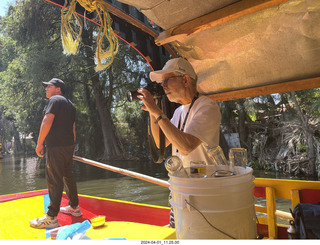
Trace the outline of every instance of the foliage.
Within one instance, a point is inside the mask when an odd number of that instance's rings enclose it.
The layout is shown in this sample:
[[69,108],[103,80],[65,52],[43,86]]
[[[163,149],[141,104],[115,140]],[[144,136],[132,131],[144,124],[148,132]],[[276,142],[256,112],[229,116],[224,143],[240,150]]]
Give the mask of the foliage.
[[[285,93],[246,99],[223,102],[221,107],[224,119],[222,123],[222,133],[239,133],[241,147],[248,148],[248,153],[249,165],[255,168],[261,168],[267,170],[285,171],[294,174],[307,174],[308,170],[305,164],[308,160],[305,153],[309,153],[311,147],[315,149],[320,139],[320,135],[316,125],[319,125],[319,111],[315,110],[319,96],[319,89],[311,89],[298,92],[294,95],[299,104],[294,103],[290,94]],[[314,143],[310,142],[310,137],[306,134],[311,132],[313,133]],[[315,155],[316,160],[314,164],[319,165],[320,159],[318,155]],[[302,167],[291,167],[295,164],[299,164],[299,158]],[[242,109],[247,116],[240,117]],[[241,138],[241,134],[245,134],[247,138]],[[310,128],[305,130],[306,125]],[[305,119],[302,121],[301,116]],[[298,113],[299,110],[303,113]],[[307,164],[312,164],[312,161]]]
[[52,34],[58,32],[58,26],[51,25],[47,26],[45,23],[46,14],[57,14],[56,9],[51,7],[47,8],[47,4],[40,0],[34,1],[17,1],[17,6],[11,8],[10,15],[5,16],[2,20],[1,25],[1,38],[4,49],[2,49],[3,59],[1,58],[4,70],[0,74],[1,83],[0,88],[1,98],[0,102],[4,109],[4,116],[14,121],[19,131],[26,134],[33,133],[35,137],[40,126],[42,114],[41,113],[45,103],[44,92],[43,88],[40,84],[55,75],[55,71],[61,67],[65,66],[64,59],[59,48],[58,44],[54,42]]
[[[67,90],[67,97],[71,99],[77,108],[77,142],[79,146],[79,153],[91,156],[97,156],[103,152],[103,143],[101,119],[97,109],[96,96],[92,86],[92,79],[98,76],[100,90],[104,96],[103,100],[104,110],[110,111],[117,126],[114,130],[121,139],[126,150],[131,143],[140,146],[133,148],[139,151],[146,151],[146,115],[142,112],[137,103],[127,103],[126,98],[126,91],[145,85],[147,75],[150,70],[145,61],[131,48],[127,44],[121,43],[119,52],[114,61],[111,69],[96,74],[94,70],[93,56],[89,54],[90,48],[90,35],[96,35],[96,26],[91,23],[86,23],[86,29],[82,39],[89,45],[83,45],[77,56],[63,56],[60,34],[60,14],[61,9],[42,0],[18,0],[15,5],[10,7],[10,11],[5,17],[1,18],[0,39],[1,54],[0,61],[0,106],[3,118],[10,121],[19,131],[25,135],[31,134],[36,142],[43,115],[42,111],[46,102],[44,87],[40,86],[42,81],[47,81],[54,77],[58,77],[66,82]],[[109,72],[112,68],[112,82]],[[125,131],[120,125],[126,125]]]
[[139,108],[142,106],[140,102],[129,102],[127,99],[127,92],[130,90],[137,90],[138,88],[147,84],[147,76],[151,70],[151,69],[142,58],[140,55],[139,55],[127,45],[120,43],[119,52],[115,61],[114,62],[118,69],[113,71],[115,75],[116,85],[116,89],[114,94],[115,98],[113,106],[113,114],[117,126],[121,131],[120,135],[125,152],[129,152],[137,156],[143,156],[147,155],[146,153],[148,145],[147,138],[147,114]]
[[299,142],[298,141],[297,146],[301,151],[307,152],[308,150],[308,146],[304,145]]
[[259,163],[256,162],[252,160],[248,162],[247,166],[252,168],[255,169],[259,169],[260,167]]

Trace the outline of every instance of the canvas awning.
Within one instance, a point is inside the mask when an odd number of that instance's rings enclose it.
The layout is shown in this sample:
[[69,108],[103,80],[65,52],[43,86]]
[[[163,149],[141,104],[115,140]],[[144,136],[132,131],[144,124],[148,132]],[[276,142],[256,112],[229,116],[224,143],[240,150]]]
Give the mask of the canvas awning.
[[193,65],[198,75],[198,90],[204,94],[211,94],[217,101],[248,97],[258,95],[320,87],[320,1],[310,0],[244,0],[240,1],[228,0],[208,0],[204,1],[186,0],[118,0],[122,2],[140,8],[142,13],[165,30],[155,40],[158,45],[171,44],[180,56],[187,58]]

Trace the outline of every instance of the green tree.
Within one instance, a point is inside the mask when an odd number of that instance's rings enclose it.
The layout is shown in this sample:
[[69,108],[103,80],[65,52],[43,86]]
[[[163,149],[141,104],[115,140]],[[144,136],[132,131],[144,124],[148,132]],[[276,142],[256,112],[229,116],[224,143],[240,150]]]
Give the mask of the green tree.
[[0,75],[1,83],[1,98],[0,102],[4,109],[4,113],[7,117],[11,117],[15,127],[18,131],[26,134],[33,133],[36,141],[42,117],[41,112],[45,103],[45,94],[41,82],[46,81],[54,75],[56,75],[56,70],[66,66],[67,59],[63,55],[60,47],[56,41],[60,38],[58,32],[59,29],[54,20],[49,24],[45,21],[48,15],[56,16],[59,13],[57,9],[40,0],[34,1],[17,1],[15,6],[10,7],[9,14],[1,19],[1,24],[2,64],[3,69]]
[[[98,73],[94,71],[95,64],[94,60],[95,38],[98,27],[90,22],[86,23],[82,38],[82,43],[78,55],[67,56],[63,55],[60,34],[60,19],[61,9],[42,0],[19,1],[10,9],[10,13],[1,21],[1,38],[0,44],[5,47],[1,62],[3,69],[1,73],[1,103],[4,109],[4,113],[11,116],[19,131],[27,134],[32,133],[36,141],[42,117],[41,112],[46,102],[45,95],[41,82],[49,80],[53,77],[58,77],[66,82],[67,90],[67,95],[74,103],[77,109],[77,142],[81,153],[104,159],[123,158],[122,144],[118,137],[124,139],[113,121],[118,119],[113,115],[125,108],[125,95],[128,88],[138,88],[143,77],[145,78],[150,70],[138,54],[125,44],[121,45],[120,51],[113,64],[108,70]],[[138,108],[138,116],[142,115],[142,111]],[[141,132],[141,125],[130,125],[137,126]]]

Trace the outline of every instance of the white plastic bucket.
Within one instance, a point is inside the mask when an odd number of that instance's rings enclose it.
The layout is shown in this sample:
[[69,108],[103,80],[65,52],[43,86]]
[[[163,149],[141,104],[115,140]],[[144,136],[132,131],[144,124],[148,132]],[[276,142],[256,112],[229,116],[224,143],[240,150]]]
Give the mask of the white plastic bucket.
[[[226,177],[210,177],[217,170],[217,166],[207,166],[207,178],[186,178],[174,176],[169,174],[170,189],[172,193],[172,197],[170,203],[174,211],[177,239],[255,239],[257,234],[256,229],[256,219],[254,206],[255,200],[253,193],[254,184],[253,182],[254,178],[252,175],[253,170],[248,167],[246,168],[236,167],[237,175]],[[224,168],[224,166],[219,166],[219,170]]]

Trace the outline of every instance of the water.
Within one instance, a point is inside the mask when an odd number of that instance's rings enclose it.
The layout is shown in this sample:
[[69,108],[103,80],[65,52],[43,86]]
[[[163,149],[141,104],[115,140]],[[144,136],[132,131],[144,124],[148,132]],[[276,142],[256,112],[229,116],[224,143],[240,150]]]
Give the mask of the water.
[[[168,206],[169,189],[165,187],[157,185],[119,174],[83,163],[74,161],[74,173],[77,183],[79,194],[102,197],[127,201],[163,206]],[[13,155],[6,155],[0,162],[0,195],[16,193],[37,190],[46,189],[45,170],[45,159],[36,157],[30,157],[24,158]],[[169,180],[167,172],[162,164],[157,164],[150,162],[122,161],[117,161],[107,164],[165,180]]]

